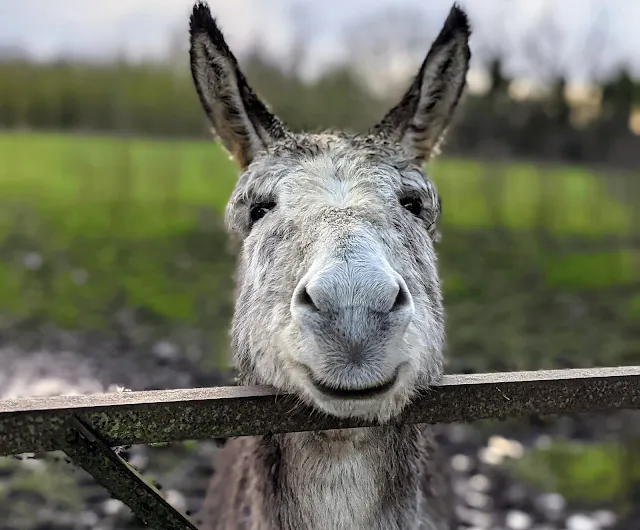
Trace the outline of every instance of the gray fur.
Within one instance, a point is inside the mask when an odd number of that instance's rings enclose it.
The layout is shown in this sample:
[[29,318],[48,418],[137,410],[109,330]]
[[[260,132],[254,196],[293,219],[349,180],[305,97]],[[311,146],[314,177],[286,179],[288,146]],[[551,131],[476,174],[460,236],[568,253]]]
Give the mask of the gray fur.
[[292,394],[321,413],[377,419],[382,425],[376,428],[231,439],[221,451],[202,515],[207,529],[321,530],[442,530],[450,528],[444,472],[438,468],[432,428],[389,424],[417,394],[441,377],[444,336],[444,318],[434,242],[441,203],[421,164],[433,154],[446,129],[461,93],[469,61],[469,27],[464,13],[455,6],[405,97],[369,134],[360,136],[345,133],[297,134],[287,131],[250,90],[206,5],[197,3],[191,19],[191,52],[193,77],[201,102],[222,142],[243,169],[226,209],[226,225],[241,247],[236,282],[236,304],[231,333],[234,358],[241,384],[268,384]]

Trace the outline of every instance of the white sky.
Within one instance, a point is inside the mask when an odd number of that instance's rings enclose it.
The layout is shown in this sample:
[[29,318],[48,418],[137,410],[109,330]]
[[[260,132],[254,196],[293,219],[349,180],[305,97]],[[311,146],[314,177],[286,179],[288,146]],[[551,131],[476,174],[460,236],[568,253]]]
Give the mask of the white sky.
[[[163,55],[168,50],[171,36],[182,33],[186,43],[188,18],[194,0],[0,0],[0,46],[19,46],[42,58],[66,54],[103,57],[122,51],[133,57]],[[592,27],[602,27],[606,33],[606,49],[600,46],[605,62],[628,61],[636,75],[640,74],[640,0],[459,0],[469,13],[474,29],[472,48],[488,44],[501,45],[508,49],[510,69],[525,71],[528,65],[523,60],[522,38],[540,25],[541,17],[546,11],[563,34],[561,50],[553,50],[561,64],[570,65],[572,75],[582,77],[592,52],[585,53],[585,39]],[[436,34],[453,0],[210,0],[211,11],[217,16],[231,46],[239,54],[258,40],[268,52],[283,58],[290,49],[295,28],[311,36],[313,44],[310,52],[314,65],[322,65],[339,57],[345,50],[341,36],[350,24],[386,7],[419,9],[425,13],[424,50]],[[305,26],[292,18],[292,7],[304,8],[307,18]]]

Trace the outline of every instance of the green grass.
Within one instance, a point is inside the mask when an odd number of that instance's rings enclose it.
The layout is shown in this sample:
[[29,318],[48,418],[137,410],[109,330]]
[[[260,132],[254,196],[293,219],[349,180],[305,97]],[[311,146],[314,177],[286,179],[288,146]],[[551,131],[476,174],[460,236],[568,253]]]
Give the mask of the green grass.
[[631,448],[615,442],[587,443],[572,441],[555,440],[548,448],[537,448],[527,452],[523,458],[508,463],[517,476],[542,489],[556,491],[572,502],[583,504],[591,502],[604,503],[608,505],[625,504],[630,497],[629,486],[640,478],[640,455]]
[[542,169],[528,164],[479,164],[445,160],[436,164],[433,175],[447,208],[444,221],[445,225],[476,227],[503,226],[510,229],[524,229],[543,228],[557,235],[601,235],[629,233],[632,227],[632,213],[629,207],[621,204],[609,197],[601,181],[594,175],[585,170],[559,167],[552,169]]
[[[118,139],[107,137],[86,137],[46,134],[0,134],[0,197],[30,202],[43,212],[66,210],[64,223],[76,233],[117,233],[130,236],[158,234],[189,221],[188,209],[194,206],[211,206],[221,211],[233,187],[236,170],[219,146],[209,141],[163,141]],[[542,169],[530,164],[493,164],[443,159],[435,162],[428,172],[438,185],[445,207],[444,225],[471,228],[498,226],[521,230],[542,227],[554,233],[565,235],[596,235],[630,233],[633,226],[632,209],[609,197],[601,180],[586,170],[568,167]],[[128,204],[124,217],[112,205],[124,202]]]
[[224,153],[210,142],[161,142],[118,139],[106,137],[78,137],[38,134],[0,134],[0,195],[3,201],[32,206],[49,221],[63,224],[65,231],[79,236],[106,235],[133,237],[157,236],[192,226],[194,209],[201,206],[222,210],[234,183],[235,175],[231,164]]
[[[16,505],[16,500],[12,498],[15,492],[27,492],[74,511],[80,511],[82,507],[82,497],[75,480],[67,468],[53,464],[53,459],[49,461],[46,467],[31,469],[26,468],[18,461],[8,458],[0,458],[0,470],[8,476],[8,480],[3,481],[0,485],[0,508],[8,509],[10,506],[15,516],[19,515],[26,520],[33,516],[33,505],[27,506],[24,500]],[[60,453],[54,453],[55,457],[61,459]]]

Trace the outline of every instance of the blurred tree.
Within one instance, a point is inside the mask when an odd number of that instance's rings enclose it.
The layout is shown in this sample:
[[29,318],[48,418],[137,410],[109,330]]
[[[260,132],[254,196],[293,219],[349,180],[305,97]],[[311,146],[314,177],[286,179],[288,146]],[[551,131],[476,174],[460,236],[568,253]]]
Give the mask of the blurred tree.
[[[523,35],[507,31],[509,2],[502,1],[503,14],[485,24],[479,24],[472,43],[476,68],[484,66],[490,78],[488,93],[467,94],[465,108],[460,112],[446,146],[447,152],[498,158],[506,157],[547,158],[637,166],[640,161],[637,139],[629,130],[629,115],[639,102],[640,88],[627,69],[614,70],[609,53],[610,29],[604,12],[595,14],[580,38],[570,43],[550,10],[543,11]],[[202,114],[188,71],[187,42],[181,29],[170,32],[163,60],[133,64],[123,56],[110,63],[91,63],[65,59],[46,63],[34,62],[19,49],[0,52],[0,127],[95,131],[166,136],[202,136],[210,129]],[[255,88],[293,129],[345,128],[360,131],[375,123],[407,84],[422,59],[437,24],[418,9],[392,7],[373,12],[344,27],[343,40],[349,51],[343,63],[331,66],[313,80],[303,76],[315,27],[307,11],[299,9],[290,11],[298,29],[290,57],[279,62],[267,56],[257,40],[249,54],[239,60]],[[602,84],[602,113],[577,130],[566,94],[569,75],[594,78]],[[527,63],[530,74],[547,85],[547,93],[535,98],[513,99],[514,53]]]
[[640,103],[639,99],[640,93],[638,85],[633,81],[626,68],[620,70],[617,74],[604,84],[602,88],[602,108],[603,118],[613,123],[617,126],[624,127],[628,126],[630,116],[635,105]]
[[379,96],[389,98],[396,98],[407,86],[407,80],[414,74],[429,48],[431,40],[435,37],[435,32],[421,9],[405,6],[385,8],[366,15],[347,25],[344,30],[344,42],[348,51],[347,66],[363,78],[369,89]]

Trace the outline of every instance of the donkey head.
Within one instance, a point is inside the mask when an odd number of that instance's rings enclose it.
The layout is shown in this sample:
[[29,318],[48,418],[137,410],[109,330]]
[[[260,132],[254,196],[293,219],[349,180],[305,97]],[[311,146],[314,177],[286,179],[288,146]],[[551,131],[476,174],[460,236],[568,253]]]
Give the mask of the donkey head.
[[448,126],[464,86],[470,55],[468,44],[470,29],[465,13],[455,5],[403,99],[366,136],[341,133],[306,134],[290,132],[253,93],[205,3],[196,3],[191,18],[191,72],[201,103],[219,138],[242,170],[225,212],[227,227],[241,242],[237,286],[237,299],[232,328],[232,347],[243,384],[269,384],[296,395],[316,408],[332,415],[387,419],[399,413],[416,391],[436,380],[441,375],[444,335],[443,312],[434,243],[441,202],[422,165],[433,155]]

